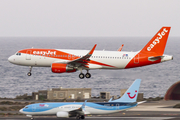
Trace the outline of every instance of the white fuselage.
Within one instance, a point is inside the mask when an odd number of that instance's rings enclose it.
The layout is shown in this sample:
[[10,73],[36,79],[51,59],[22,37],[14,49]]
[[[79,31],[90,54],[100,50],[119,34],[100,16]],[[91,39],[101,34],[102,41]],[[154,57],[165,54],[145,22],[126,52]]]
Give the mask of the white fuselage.
[[[134,58],[134,56],[139,52],[131,52],[107,51],[94,51],[93,55],[89,58],[90,60],[98,62],[99,63],[89,63],[89,69],[123,69],[130,61],[130,60]],[[62,55],[58,54],[60,55],[42,55],[32,54],[30,55],[22,52],[20,56],[17,55],[13,55],[8,59],[11,63],[24,66],[43,67],[51,67],[52,63],[64,63],[68,62],[70,58],[67,56],[57,57]],[[67,53],[68,53],[81,57],[88,53],[88,50],[62,50],[58,49],[56,50],[61,51]]]

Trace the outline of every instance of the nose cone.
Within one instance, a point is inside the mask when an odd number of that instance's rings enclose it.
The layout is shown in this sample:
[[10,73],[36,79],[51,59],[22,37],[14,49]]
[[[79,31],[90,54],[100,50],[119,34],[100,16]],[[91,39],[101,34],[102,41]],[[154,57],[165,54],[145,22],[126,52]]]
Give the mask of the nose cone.
[[22,113],[23,113],[23,109],[20,109],[19,112]]
[[8,59],[8,60],[10,63],[14,63],[15,58],[14,60],[13,57],[14,56],[10,56]]

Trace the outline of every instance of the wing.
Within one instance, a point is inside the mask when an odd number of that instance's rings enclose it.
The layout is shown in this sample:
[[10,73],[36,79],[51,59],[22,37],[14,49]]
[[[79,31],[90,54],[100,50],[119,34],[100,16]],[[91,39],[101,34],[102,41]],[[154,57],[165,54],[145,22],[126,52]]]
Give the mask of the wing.
[[76,114],[80,115],[84,115],[85,113],[85,107],[87,100],[85,100],[85,101],[80,108],[75,110],[69,111],[69,115],[70,114],[74,116],[78,115]]
[[91,57],[97,45],[96,43],[92,49],[91,49],[89,53],[88,53],[84,56],[80,58],[76,59],[72,61],[67,62],[68,65],[71,65],[75,67],[86,67],[87,63],[91,60],[89,58]]

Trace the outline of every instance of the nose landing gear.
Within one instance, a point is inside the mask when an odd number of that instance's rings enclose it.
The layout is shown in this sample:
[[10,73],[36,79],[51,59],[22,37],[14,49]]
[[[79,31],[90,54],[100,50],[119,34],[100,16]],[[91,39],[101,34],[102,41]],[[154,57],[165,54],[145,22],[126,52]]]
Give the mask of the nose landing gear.
[[33,75],[32,74],[31,72],[32,70],[32,66],[30,66],[30,71],[26,74],[29,76]]

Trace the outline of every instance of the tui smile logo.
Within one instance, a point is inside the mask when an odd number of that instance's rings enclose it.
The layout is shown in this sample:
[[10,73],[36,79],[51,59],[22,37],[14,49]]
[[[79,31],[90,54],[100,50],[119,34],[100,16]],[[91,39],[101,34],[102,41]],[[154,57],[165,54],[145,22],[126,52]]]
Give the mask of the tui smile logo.
[[[127,93],[130,99],[134,99],[136,95],[135,93],[134,96],[130,96],[131,93],[129,92]],[[134,91],[137,93],[137,90]]]

